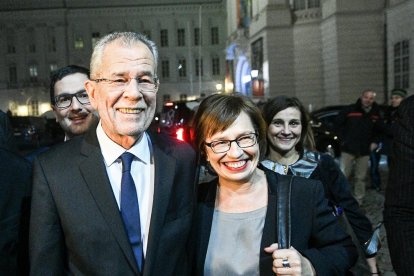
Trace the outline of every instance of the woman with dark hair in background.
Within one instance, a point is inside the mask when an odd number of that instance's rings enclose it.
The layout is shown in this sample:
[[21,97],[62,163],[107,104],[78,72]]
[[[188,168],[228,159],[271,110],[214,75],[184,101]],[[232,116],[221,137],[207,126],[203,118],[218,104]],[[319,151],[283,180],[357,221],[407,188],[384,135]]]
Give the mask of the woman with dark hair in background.
[[195,144],[201,155],[218,176],[211,181],[199,185],[198,200],[194,229],[195,245],[194,275],[272,275],[276,274],[281,275],[344,275],[356,259],[356,251],[351,239],[341,228],[336,219],[332,216],[326,200],[323,196],[323,188],[319,182],[303,178],[295,177],[291,187],[290,232],[291,247],[287,249],[278,249],[278,225],[282,223],[277,218],[277,186],[282,185],[281,178],[287,178],[259,165],[263,152],[266,148],[266,125],[257,106],[247,98],[239,95],[217,94],[205,98],[201,103],[194,118]]
[[312,131],[309,122],[309,117],[302,103],[295,97],[278,96],[268,101],[263,108],[263,112],[264,118],[267,124],[267,138],[268,146],[265,159],[261,162],[265,167],[281,174],[294,175],[321,181],[324,187],[325,195],[334,211],[335,216],[341,216],[344,211],[349,223],[363,249],[372,274],[378,274],[375,257],[378,247],[374,245],[374,251],[369,246],[373,231],[371,223],[360,208],[357,201],[352,195],[346,178],[331,156],[314,151],[315,147]]

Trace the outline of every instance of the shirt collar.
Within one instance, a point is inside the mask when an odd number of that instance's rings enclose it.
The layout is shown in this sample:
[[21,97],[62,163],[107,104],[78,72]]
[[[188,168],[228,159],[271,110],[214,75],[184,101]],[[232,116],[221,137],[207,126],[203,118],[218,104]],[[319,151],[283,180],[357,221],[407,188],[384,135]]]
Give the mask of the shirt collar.
[[129,149],[127,150],[118,144],[113,141],[107,136],[102,127],[100,121],[98,125],[96,131],[102,154],[104,158],[106,166],[110,166],[118,159],[121,154],[125,152],[129,152],[133,154],[143,162],[146,164],[150,164],[150,157],[149,138],[145,131],[143,134],[143,138],[138,141]]
[[[303,155],[301,159],[294,163],[288,166],[293,175],[309,178],[318,165],[318,162],[320,158],[319,154],[311,151],[305,150]],[[266,159],[261,162],[263,166],[280,174],[285,174],[284,170],[284,166],[274,161]]]

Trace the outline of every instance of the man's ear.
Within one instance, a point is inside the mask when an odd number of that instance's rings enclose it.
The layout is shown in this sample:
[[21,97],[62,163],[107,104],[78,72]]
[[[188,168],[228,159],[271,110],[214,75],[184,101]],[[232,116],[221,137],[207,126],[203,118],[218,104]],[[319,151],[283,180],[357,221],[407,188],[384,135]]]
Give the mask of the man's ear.
[[86,80],[84,85],[86,90],[88,94],[89,100],[92,106],[95,110],[97,110],[97,106],[96,93],[96,83],[90,80]]
[[55,117],[56,122],[58,123],[57,110],[56,106],[52,104],[51,107]]

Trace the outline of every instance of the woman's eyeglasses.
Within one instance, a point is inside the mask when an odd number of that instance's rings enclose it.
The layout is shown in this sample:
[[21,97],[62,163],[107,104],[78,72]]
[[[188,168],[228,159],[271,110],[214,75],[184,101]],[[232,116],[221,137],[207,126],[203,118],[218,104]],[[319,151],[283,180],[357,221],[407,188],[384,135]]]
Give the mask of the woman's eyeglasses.
[[251,133],[238,137],[237,139],[231,140],[223,140],[213,141],[209,143],[205,143],[205,145],[211,148],[214,153],[224,153],[230,150],[231,144],[233,142],[234,142],[241,148],[246,148],[254,146],[257,142],[257,134],[255,133]]

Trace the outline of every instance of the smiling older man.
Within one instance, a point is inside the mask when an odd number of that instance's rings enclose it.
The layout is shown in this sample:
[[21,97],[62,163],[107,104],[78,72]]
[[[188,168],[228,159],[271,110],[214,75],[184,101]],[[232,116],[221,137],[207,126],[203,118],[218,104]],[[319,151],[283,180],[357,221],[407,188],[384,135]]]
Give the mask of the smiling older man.
[[91,60],[91,79],[85,82],[91,104],[99,113],[100,121],[97,128],[92,128],[82,137],[77,137],[50,150],[35,160],[30,235],[31,275],[190,275],[189,240],[195,196],[195,181],[197,177],[196,156],[191,146],[167,136],[146,132],[154,115],[159,84],[157,76],[157,49],[154,43],[141,34],[129,32],[109,34],[96,43]]

